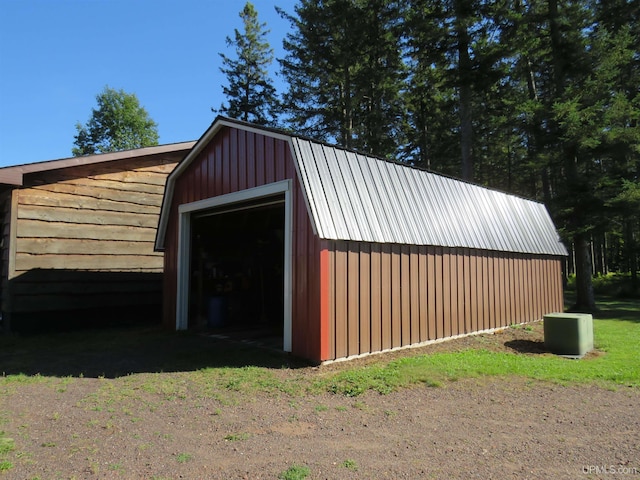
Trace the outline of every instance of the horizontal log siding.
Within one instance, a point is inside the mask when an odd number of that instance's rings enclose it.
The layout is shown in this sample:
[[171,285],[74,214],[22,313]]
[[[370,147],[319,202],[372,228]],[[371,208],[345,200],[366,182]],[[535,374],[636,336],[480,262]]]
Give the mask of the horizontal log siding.
[[563,310],[561,275],[561,259],[557,258],[439,247],[367,244],[359,242],[335,241],[330,247],[329,352],[331,360],[391,349],[474,332],[538,320],[546,313]]
[[[0,191],[0,217],[2,222],[1,235],[1,245],[3,246],[0,250],[0,302],[3,307],[10,304],[10,299],[8,282],[10,250],[8,247],[10,244],[11,206],[12,202],[12,194],[11,190]],[[3,327],[7,330],[9,330],[7,323],[7,317],[3,322]],[[8,311],[4,307],[2,311]]]
[[167,175],[172,171],[182,153],[88,165],[32,174],[25,178],[25,187],[14,191],[18,199],[14,203],[15,237],[13,241],[14,258],[9,273],[11,302],[3,301],[3,308],[16,313],[110,307],[141,306],[161,303],[163,255],[154,251],[155,233]]
[[319,278],[320,260],[320,241],[313,233],[302,192],[288,143],[285,141],[242,130],[223,128],[176,180],[170,214],[165,237],[164,312],[164,324],[170,328],[175,328],[178,245],[178,206],[184,204],[289,179],[293,180],[292,192],[293,212],[292,281],[293,285],[292,332],[292,350],[295,355],[314,360],[320,360],[320,282]]

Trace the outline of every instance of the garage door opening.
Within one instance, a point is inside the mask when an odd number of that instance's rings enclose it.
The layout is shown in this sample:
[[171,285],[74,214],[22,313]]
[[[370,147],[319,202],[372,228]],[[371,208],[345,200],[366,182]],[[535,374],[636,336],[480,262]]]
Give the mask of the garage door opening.
[[232,337],[262,341],[269,345],[282,349],[284,318],[285,195],[280,195],[264,199],[227,205],[193,213],[191,220],[191,247],[189,311],[188,326],[219,332]]

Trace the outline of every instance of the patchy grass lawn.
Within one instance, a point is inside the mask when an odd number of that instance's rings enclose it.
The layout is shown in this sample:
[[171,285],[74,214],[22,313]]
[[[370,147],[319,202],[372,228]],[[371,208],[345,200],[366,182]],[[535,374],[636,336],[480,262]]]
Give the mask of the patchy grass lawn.
[[[465,478],[470,469],[486,478],[496,475],[497,468],[514,459],[510,468],[522,478],[546,478],[558,459],[546,450],[565,451],[566,478],[575,478],[586,465],[611,464],[614,453],[630,460],[640,443],[632,412],[637,412],[640,382],[640,301],[600,300],[601,311],[594,320],[595,351],[579,361],[558,357],[544,351],[542,322],[416,348],[315,367],[281,353],[190,333],[178,334],[147,328],[89,331],[27,337],[0,336],[0,471],[21,478],[179,478],[258,478],[251,473],[283,478],[371,478],[385,472],[384,478],[412,477]],[[584,458],[581,438],[598,445],[600,457]],[[443,452],[456,452],[449,463],[442,463]],[[494,444],[495,434],[510,439],[503,444]],[[570,422],[568,413],[587,416]],[[527,451],[526,462],[519,453]],[[470,428],[478,435],[468,436]]]
[[512,376],[562,383],[593,383],[606,386],[640,386],[640,301],[606,299],[598,301],[602,310],[594,319],[595,352],[580,360],[568,360],[544,351],[541,323],[505,329],[503,333],[474,336],[415,349],[403,350],[317,368],[281,353],[188,333],[179,334],[152,329],[123,329],[79,332],[31,337],[0,337],[1,383],[6,388],[13,383],[55,381],[60,389],[75,377],[126,378],[122,383],[124,391],[133,384],[148,392],[161,393],[169,397],[188,395],[194,391],[223,398],[260,392],[300,395],[325,391],[355,396],[369,390],[385,393],[418,383],[437,386],[443,382],[467,377]]

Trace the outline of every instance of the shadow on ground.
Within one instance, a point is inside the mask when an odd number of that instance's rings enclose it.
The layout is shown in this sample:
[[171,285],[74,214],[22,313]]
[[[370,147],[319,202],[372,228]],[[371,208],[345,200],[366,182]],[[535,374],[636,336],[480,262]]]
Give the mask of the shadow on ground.
[[308,366],[306,362],[279,351],[241,342],[201,334],[168,332],[155,328],[118,328],[44,335],[0,337],[0,373],[7,375],[19,374],[64,377],[96,377],[114,378],[134,373],[144,373],[192,371],[204,368],[257,366],[271,368],[296,368]]
[[509,348],[519,353],[526,354],[538,354],[549,353],[549,350],[546,349],[543,341],[520,339],[505,342],[504,345]]

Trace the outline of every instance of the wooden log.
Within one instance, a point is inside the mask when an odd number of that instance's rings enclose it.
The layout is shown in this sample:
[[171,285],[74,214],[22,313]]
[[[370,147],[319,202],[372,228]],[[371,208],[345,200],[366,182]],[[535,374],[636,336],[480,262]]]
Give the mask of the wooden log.
[[114,190],[109,188],[87,185],[61,184],[50,184],[35,186],[31,188],[34,190],[40,190],[50,192],[68,193],[68,194],[85,196],[100,199],[107,199],[112,201],[129,203],[139,205],[145,205],[159,207],[162,201],[162,194],[128,191]]
[[156,227],[142,227],[115,225],[93,225],[88,229],[86,225],[80,224],[69,224],[61,222],[54,222],[38,220],[21,219],[17,228],[17,238],[29,237],[38,238],[67,238],[90,239],[132,241],[155,241]]
[[158,214],[160,209],[159,205],[143,205],[121,201],[116,201],[108,199],[99,199],[92,196],[54,192],[47,192],[31,189],[30,190],[21,192],[20,199],[21,205],[28,205],[50,207],[69,207],[94,210],[114,211],[119,212],[151,214]]
[[127,191],[144,192],[149,193],[162,194],[164,190],[164,184],[160,185],[127,181],[86,177],[70,177],[65,175],[60,178],[47,178],[47,180],[37,183],[40,185],[47,183],[53,183],[73,185],[107,188],[115,190]]
[[21,205],[18,212],[18,219],[42,220],[43,221],[90,225],[110,225],[133,226],[156,228],[158,223],[158,214],[139,214],[119,212],[96,211],[62,207],[54,208],[29,205]]
[[38,254],[73,254],[128,255],[147,255],[162,256],[162,253],[158,253],[154,252],[154,242],[116,241],[85,239],[62,239],[40,238],[20,238],[17,242],[16,249],[17,253]]
[[32,270],[33,269],[64,269],[95,270],[142,271],[162,271],[163,267],[163,257],[161,254],[149,255],[58,255],[54,254],[40,255],[23,254],[16,254],[15,267],[16,272]]

